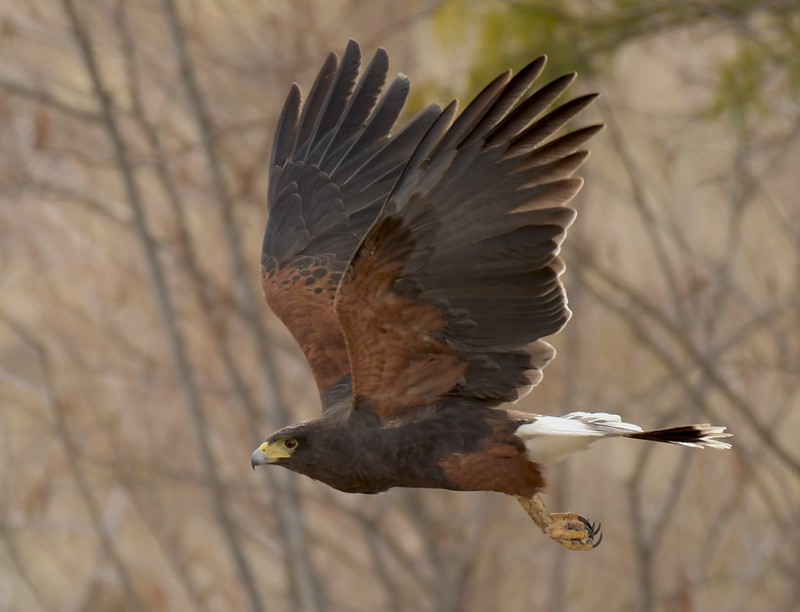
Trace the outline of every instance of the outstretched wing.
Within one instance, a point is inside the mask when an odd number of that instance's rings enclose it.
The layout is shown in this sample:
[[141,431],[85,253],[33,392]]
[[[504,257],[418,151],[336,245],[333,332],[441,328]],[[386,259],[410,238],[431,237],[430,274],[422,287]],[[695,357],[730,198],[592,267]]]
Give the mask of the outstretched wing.
[[271,156],[269,195],[269,216],[262,249],[262,283],[266,301],[295,337],[311,366],[320,395],[351,371],[342,333],[333,308],[333,299],[343,271],[361,239],[375,219],[414,150],[438,114],[438,107],[428,107],[395,136],[389,135],[405,104],[409,87],[408,78],[399,74],[380,98],[388,68],[388,57],[381,48],[357,81],[361,57],[359,46],[350,40],[340,63],[334,53],[329,54],[304,104],[299,86],[292,86],[278,123]]
[[524,97],[546,62],[540,57],[512,78],[509,71],[488,85],[453,123],[455,102],[442,112],[418,147],[387,203],[359,247],[336,295],[336,311],[348,345],[356,407],[367,406],[386,420],[403,416],[409,409],[436,401],[444,395],[454,395],[494,404],[517,399],[520,388],[535,385],[542,379],[541,371],[554,355],[554,349],[540,338],[559,331],[571,316],[559,277],[564,268],[558,249],[576,212],[567,205],[582,187],[582,179],[572,176],[589,155],[579,148],[603,126],[580,128],[554,140],[549,137],[597,96],[581,96],[542,115],[574,79],[574,75],[564,76]]

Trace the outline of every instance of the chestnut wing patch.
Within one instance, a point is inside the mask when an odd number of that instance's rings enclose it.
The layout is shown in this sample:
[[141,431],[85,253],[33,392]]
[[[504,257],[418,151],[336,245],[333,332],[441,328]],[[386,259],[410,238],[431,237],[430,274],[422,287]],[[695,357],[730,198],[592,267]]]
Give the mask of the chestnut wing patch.
[[292,261],[290,266],[283,267],[276,263],[263,269],[262,284],[266,301],[275,314],[283,321],[303,351],[315,378],[320,395],[349,373],[349,363],[344,338],[332,306],[333,299],[341,274],[332,269],[336,264],[334,257],[298,257]]
[[346,338],[351,361],[356,403],[365,402],[386,421],[402,416],[408,409],[428,404],[452,390],[463,376],[469,364],[461,358],[442,341],[447,321],[443,312],[433,304],[416,301],[411,293],[398,291],[398,282],[413,248],[410,232],[401,226],[399,218],[387,217],[373,227],[353,262],[346,282],[341,288],[336,301],[336,310]]

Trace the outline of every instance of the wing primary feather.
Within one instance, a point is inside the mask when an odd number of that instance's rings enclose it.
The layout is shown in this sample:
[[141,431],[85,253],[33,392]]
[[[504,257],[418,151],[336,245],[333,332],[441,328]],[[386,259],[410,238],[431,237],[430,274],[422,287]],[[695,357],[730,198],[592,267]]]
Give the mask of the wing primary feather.
[[404,107],[410,88],[409,78],[403,74],[398,74],[393,81],[376,108],[369,123],[360,135],[357,143],[362,141],[371,143],[387,137],[396,123]]
[[475,138],[485,138],[510,111],[530,88],[545,66],[547,60],[546,56],[541,56],[531,62],[515,75],[507,84],[491,106],[471,132],[463,140],[464,144]]
[[293,151],[296,145],[299,123],[299,114],[302,101],[302,94],[298,84],[293,84],[290,90],[278,121],[270,159],[270,167],[282,166]]
[[302,110],[299,122],[299,130],[294,159],[301,159],[300,155],[309,149],[311,145],[314,128],[324,106],[333,78],[336,73],[338,65],[338,55],[332,51],[327,57],[312,86]]
[[481,91],[459,115],[452,124],[445,135],[441,138],[434,152],[430,157],[435,157],[438,152],[454,148],[461,144],[478,123],[485,117],[486,113],[503,93],[511,78],[511,70],[506,70],[486,86]]
[[573,117],[596,99],[599,94],[588,94],[569,101],[554,110],[525,129],[511,140],[509,146],[509,151],[516,153],[522,151],[529,151],[536,147]]
[[538,165],[552,162],[566,156],[574,153],[593,136],[603,129],[605,125],[597,124],[581,128],[576,130],[536,148],[532,152],[527,154],[528,160]]
[[570,73],[557,78],[533,93],[507,115],[486,137],[487,142],[491,144],[512,138],[544,112],[572,83],[576,77],[576,73]]
[[388,57],[384,49],[378,49],[359,80],[351,96],[346,108],[334,130],[334,135],[325,149],[320,152],[321,169],[330,174],[331,168],[336,166],[339,157],[347,151],[343,147],[351,137],[363,128],[365,122],[371,114],[382,88],[385,83],[388,70]]
[[355,41],[349,40],[324,103],[324,109],[317,118],[310,140],[310,146],[306,152],[305,161],[310,164],[319,165],[323,154],[327,149],[326,141],[329,142],[332,135],[331,131],[337,124],[351,95],[356,81],[361,60],[361,49]]
[[359,156],[362,151],[366,151],[381,141],[387,138],[396,123],[405,104],[409,90],[409,79],[403,75],[398,75],[391,84],[385,94],[381,98],[363,130],[350,143],[345,145],[345,150],[336,158],[335,163],[327,170],[332,176],[336,175],[339,169],[347,160]]
[[[409,122],[406,126],[372,155],[363,159],[358,157],[348,164],[342,164],[333,177],[342,184],[358,183],[359,189],[364,189],[378,180],[392,169],[396,168],[399,160],[400,165],[407,165],[408,156],[415,150],[418,144],[434,123],[440,116],[442,112],[438,106],[432,105],[422,111]],[[384,160],[392,165],[387,166]],[[402,151],[407,151],[404,157]]]
[[406,180],[425,165],[431,153],[436,147],[442,136],[448,130],[457,111],[457,101],[453,100],[441,111],[424,136],[406,165],[397,183],[400,192],[393,192],[386,205],[394,207],[398,201],[405,200],[407,195],[405,187],[409,189],[418,187],[413,180]]

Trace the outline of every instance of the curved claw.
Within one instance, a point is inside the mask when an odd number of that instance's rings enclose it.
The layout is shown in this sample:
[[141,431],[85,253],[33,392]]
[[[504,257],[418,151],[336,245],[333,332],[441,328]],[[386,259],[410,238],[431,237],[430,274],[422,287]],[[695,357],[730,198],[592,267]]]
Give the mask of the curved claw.
[[585,527],[586,525],[587,530],[591,533],[593,532],[594,526],[588,519],[584,517],[579,515],[578,519]]
[[[578,516],[578,520],[585,526],[588,532],[588,539],[592,540],[592,548],[596,548],[602,541],[603,535],[601,532],[602,523],[591,523],[589,520],[582,516]],[[596,536],[599,536],[595,542],[594,540]]]
[[586,527],[590,538],[594,538],[594,536],[600,533],[602,523],[591,523],[589,520],[582,516],[578,516],[578,518],[582,524]]

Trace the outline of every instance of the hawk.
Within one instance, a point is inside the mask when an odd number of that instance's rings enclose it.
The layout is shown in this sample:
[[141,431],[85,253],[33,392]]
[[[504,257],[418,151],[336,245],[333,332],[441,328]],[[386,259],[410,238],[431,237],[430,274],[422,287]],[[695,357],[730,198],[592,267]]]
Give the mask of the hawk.
[[361,50],[350,40],[341,59],[330,53],[304,102],[299,86],[293,84],[279,119],[271,153],[267,222],[262,251],[262,283],[266,302],[296,338],[313,372],[323,411],[320,418],[279,429],[252,453],[251,464],[277,464],[345,492],[374,494],[398,486],[500,492],[515,497],[544,533],[570,550],[588,550],[600,543],[599,527],[576,513],[549,513],[541,498],[544,467],[602,438],[622,437],[709,448],[727,448],[725,428],[703,424],[647,431],[612,414],[575,412],[557,418],[503,409],[537,384],[556,351],[542,339],[561,330],[571,315],[560,276],[564,270],[559,248],[577,213],[568,205],[583,185],[575,173],[589,156],[583,145],[603,127],[592,125],[552,136],[597,97],[591,93],[551,107],[576,77],[570,73],[530,92],[547,59],[538,57],[515,75],[508,70],[489,83],[459,115],[454,101],[444,108],[429,106],[393,132],[409,92],[408,77],[398,74],[384,90],[388,71],[388,55],[380,48],[359,77]]

